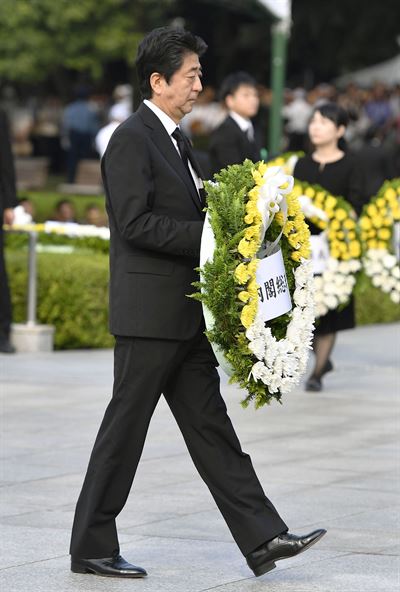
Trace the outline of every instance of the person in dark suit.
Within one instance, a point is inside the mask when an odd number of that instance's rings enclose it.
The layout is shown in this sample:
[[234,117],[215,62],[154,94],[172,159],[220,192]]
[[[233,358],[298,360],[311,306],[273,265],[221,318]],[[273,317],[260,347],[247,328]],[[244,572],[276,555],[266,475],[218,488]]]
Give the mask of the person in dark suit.
[[257,114],[259,107],[259,98],[255,80],[245,72],[236,72],[226,77],[221,85],[220,97],[228,109],[228,115],[221,125],[211,133],[209,149],[212,171],[215,173],[231,164],[241,164],[246,158],[256,162],[260,159],[260,151],[262,144],[259,130],[254,127],[252,120]]
[[144,577],[147,571],[125,561],[120,554],[115,520],[126,502],[141,454],[150,420],[159,398],[163,394],[179,426],[198,471],[208,486],[236,541],[252,569],[259,575],[273,568],[275,559],[294,555],[317,541],[325,531],[318,531],[303,538],[288,534],[286,525],[264,493],[255,473],[249,456],[242,451],[220,393],[216,360],[206,336],[201,304],[186,296],[193,291],[192,282],[196,280],[205,205],[200,171],[188,141],[180,131],[179,122],[191,109],[202,87],[200,57],[207,48],[203,40],[182,29],[163,27],[148,34],[140,44],[136,62],[143,102],[135,113],[114,131],[102,162],[102,168],[110,230],[110,330],[116,337],[114,357],[114,388],[92,452],[86,476],[76,509],[70,547],[72,572],[107,576]]
[[10,295],[4,257],[4,240],[2,223],[8,224],[12,225],[14,218],[14,213],[13,208],[17,206],[18,202],[16,194],[16,184],[15,173],[8,122],[5,112],[0,109],[0,214],[1,218],[0,231],[0,353],[14,353],[15,349],[10,342],[10,333],[12,318],[12,312]]
[[360,198],[356,214],[360,215],[363,206],[369,202],[373,196],[375,196],[385,181],[400,175],[400,170],[396,171],[394,151],[388,150],[384,145],[382,135],[379,130],[372,128],[366,133],[365,144],[354,154],[356,162],[356,167],[358,179]]

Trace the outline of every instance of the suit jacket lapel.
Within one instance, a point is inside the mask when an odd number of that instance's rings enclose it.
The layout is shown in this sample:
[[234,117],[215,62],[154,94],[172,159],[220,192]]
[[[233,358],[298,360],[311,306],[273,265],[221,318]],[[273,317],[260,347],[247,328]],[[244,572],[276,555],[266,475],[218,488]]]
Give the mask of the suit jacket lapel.
[[151,134],[154,141],[160,152],[169,163],[173,169],[179,176],[185,184],[192,199],[199,211],[202,212],[203,206],[194,185],[189,178],[181,158],[173,145],[172,141],[163,125],[158,118],[143,102],[137,110],[147,127],[151,128]]

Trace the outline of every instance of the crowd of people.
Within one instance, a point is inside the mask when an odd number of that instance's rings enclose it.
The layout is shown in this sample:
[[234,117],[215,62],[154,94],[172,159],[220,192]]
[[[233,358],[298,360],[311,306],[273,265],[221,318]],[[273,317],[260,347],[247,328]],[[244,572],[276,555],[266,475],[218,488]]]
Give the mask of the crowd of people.
[[[56,174],[65,174],[69,183],[73,183],[76,177],[77,164],[81,158],[100,159],[114,130],[133,112],[133,90],[129,84],[117,85],[111,96],[91,93],[88,87],[76,87],[74,99],[65,105],[56,96],[49,96],[41,100],[31,99],[28,104],[20,105],[8,91],[2,99],[11,123],[14,155],[18,157],[31,156],[43,156],[49,159],[51,171]],[[331,84],[320,84],[309,90],[303,88],[285,89],[283,110],[284,128],[281,151],[307,151],[311,148],[307,133],[308,123],[315,106],[324,102],[335,102],[348,112],[349,120],[345,136],[348,149],[359,154],[367,169],[381,169],[381,175],[386,177],[393,176],[400,168],[400,85],[386,86],[381,83],[371,84],[371,88],[362,88],[352,83],[342,90]],[[223,123],[229,110],[226,101],[226,79],[218,90],[211,86],[205,86],[191,113],[183,119],[181,127],[201,154],[206,174],[211,174],[215,168],[207,159],[210,151],[213,132]],[[252,118],[255,130],[263,147],[267,145],[269,111],[272,97],[270,89],[254,82],[258,97],[258,106]],[[373,193],[376,184],[371,181]],[[265,150],[262,156],[269,157]]]

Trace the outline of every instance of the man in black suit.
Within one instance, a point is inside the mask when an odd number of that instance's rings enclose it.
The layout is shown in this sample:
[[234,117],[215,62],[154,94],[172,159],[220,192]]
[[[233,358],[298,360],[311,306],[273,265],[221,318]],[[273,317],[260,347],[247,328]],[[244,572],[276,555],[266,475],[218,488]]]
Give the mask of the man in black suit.
[[102,168],[110,226],[110,328],[116,339],[114,365],[114,391],[98,434],[76,510],[71,541],[71,568],[73,572],[122,577],[144,577],[145,569],[129,564],[120,555],[115,520],[126,502],[141,454],[150,420],[161,393],[165,397],[184,437],[195,465],[208,486],[236,541],[254,571],[260,574],[274,567],[274,560],[296,554],[318,540],[322,530],[302,538],[287,534],[287,527],[263,492],[248,455],[243,453],[226,411],[226,406],[220,394],[216,360],[204,333],[201,304],[185,296],[193,291],[191,283],[199,278],[194,270],[198,263],[205,204],[201,184],[202,176],[188,143],[180,131],[179,122],[191,109],[201,89],[201,69],[199,58],[207,47],[202,40],[183,30],[165,27],[149,33],[140,44],[136,63],[143,101],[136,112],[117,129],[111,139],[102,162]]
[[253,126],[252,120],[257,114],[259,107],[259,98],[255,80],[245,72],[236,72],[226,77],[222,83],[220,91],[220,97],[228,110],[228,115],[221,125],[211,134],[209,150],[212,169],[214,173],[232,164],[241,164],[246,158],[256,162],[260,159],[260,151],[262,144],[259,130]]
[[4,258],[4,241],[2,223],[8,224],[12,224],[14,219],[14,213],[13,208],[18,205],[16,193],[16,185],[14,165],[9,128],[6,114],[0,109],[0,353],[14,353],[15,349],[9,341],[12,318],[11,302]]

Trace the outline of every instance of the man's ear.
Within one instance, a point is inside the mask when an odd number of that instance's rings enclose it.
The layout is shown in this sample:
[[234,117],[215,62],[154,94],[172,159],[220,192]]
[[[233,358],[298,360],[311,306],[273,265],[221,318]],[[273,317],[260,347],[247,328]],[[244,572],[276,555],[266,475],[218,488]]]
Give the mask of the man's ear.
[[232,94],[228,94],[225,98],[225,104],[228,110],[233,110],[234,106],[234,98]]
[[150,79],[150,85],[154,94],[154,95],[159,96],[161,92],[164,81],[164,79],[163,75],[157,72],[155,72],[151,74]]
[[338,132],[337,133],[338,139],[343,137],[346,129],[344,125],[340,125],[338,128]]

